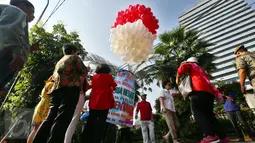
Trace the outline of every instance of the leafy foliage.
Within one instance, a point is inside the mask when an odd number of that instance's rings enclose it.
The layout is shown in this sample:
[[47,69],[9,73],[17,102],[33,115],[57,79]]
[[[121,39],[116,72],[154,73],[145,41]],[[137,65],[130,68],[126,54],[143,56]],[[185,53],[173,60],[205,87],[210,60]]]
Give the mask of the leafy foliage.
[[39,97],[40,93],[44,86],[44,83],[53,72],[55,65],[59,59],[63,56],[62,48],[64,44],[71,43],[75,44],[77,47],[81,57],[85,57],[87,53],[80,43],[81,41],[77,32],[73,32],[67,33],[67,32],[63,24],[57,24],[53,26],[53,32],[48,32],[43,28],[35,26],[31,29],[30,33],[30,37],[31,43],[35,43],[39,42],[40,46],[40,50],[30,55],[28,60],[24,68],[21,72],[19,80],[14,88],[14,92],[9,96],[9,102],[5,103],[5,107],[13,111],[20,108],[34,108],[39,101]]

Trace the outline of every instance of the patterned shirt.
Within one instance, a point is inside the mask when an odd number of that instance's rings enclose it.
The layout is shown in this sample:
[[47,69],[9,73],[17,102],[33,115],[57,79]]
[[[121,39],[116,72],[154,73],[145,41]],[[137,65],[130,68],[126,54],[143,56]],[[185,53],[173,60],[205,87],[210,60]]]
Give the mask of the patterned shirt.
[[236,58],[236,67],[238,70],[241,69],[245,69],[246,72],[248,77],[249,77],[250,80],[253,77],[251,76],[255,76],[255,57],[254,53],[248,52],[244,53],[246,54],[240,56]]
[[65,55],[56,65],[53,75],[53,78],[55,82],[55,89],[57,89],[63,87],[80,87],[80,76],[86,74],[86,67],[83,63],[81,59],[76,55]]

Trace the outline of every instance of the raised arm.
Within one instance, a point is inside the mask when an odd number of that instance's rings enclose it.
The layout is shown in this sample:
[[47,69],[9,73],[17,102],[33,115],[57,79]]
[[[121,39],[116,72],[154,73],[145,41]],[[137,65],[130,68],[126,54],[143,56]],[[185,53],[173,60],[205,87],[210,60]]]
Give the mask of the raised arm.
[[183,64],[178,68],[176,78],[176,83],[178,86],[181,77],[184,73],[188,73],[190,71],[191,65],[189,64]]

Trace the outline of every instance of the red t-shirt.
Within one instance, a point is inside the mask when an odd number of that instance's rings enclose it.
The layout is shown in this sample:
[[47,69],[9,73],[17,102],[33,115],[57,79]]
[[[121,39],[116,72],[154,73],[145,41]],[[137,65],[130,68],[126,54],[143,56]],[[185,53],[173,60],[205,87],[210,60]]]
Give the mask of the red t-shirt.
[[91,92],[89,105],[90,109],[99,110],[105,110],[110,109],[114,107],[114,101],[113,92],[115,89],[117,85],[113,79],[112,75],[108,74],[97,74],[92,77],[92,90]]
[[207,81],[200,77],[202,77],[202,76],[208,79],[207,76],[207,75],[201,67],[197,66],[195,66],[191,65],[196,63],[185,63],[181,65],[178,69],[177,74],[180,75],[184,73],[188,73],[190,76],[192,83],[192,87],[193,91],[201,91],[208,92],[214,95],[215,95],[215,91],[212,88],[208,83]]
[[137,107],[136,112],[139,112],[140,110],[140,115],[141,115],[140,119],[141,121],[145,121],[152,120],[152,111],[151,104],[149,102],[145,101],[142,101],[138,103]]

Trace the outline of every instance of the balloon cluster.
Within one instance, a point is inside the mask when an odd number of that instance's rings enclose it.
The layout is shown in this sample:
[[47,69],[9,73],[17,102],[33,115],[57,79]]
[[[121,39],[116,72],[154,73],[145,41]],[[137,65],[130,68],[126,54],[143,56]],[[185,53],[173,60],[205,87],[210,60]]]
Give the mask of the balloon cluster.
[[111,43],[111,50],[116,54],[121,56],[122,60],[123,60],[130,63],[131,62],[139,62],[147,60],[148,56],[153,52],[153,43],[156,38],[156,30],[159,28],[158,21],[151,11],[151,8],[147,8],[143,5],[137,4],[133,6],[131,4],[128,9],[118,12],[118,15],[114,24],[111,29],[110,41]]
[[148,29],[152,34],[156,34],[156,29],[158,29],[159,28],[158,21],[151,11],[151,8],[147,8],[143,5],[137,4],[133,6],[131,4],[128,9],[118,12],[118,15],[114,24],[112,27],[113,28],[117,27],[117,25],[123,25],[127,23],[128,22],[132,23],[140,19],[141,19],[143,23]]

